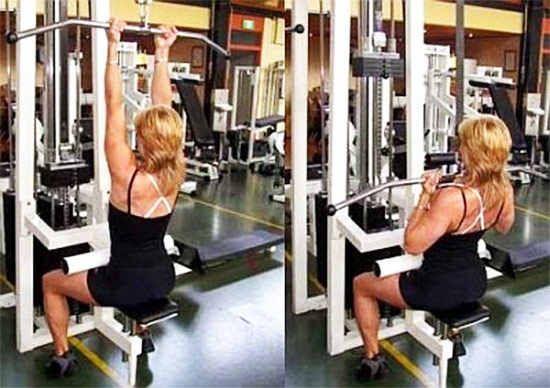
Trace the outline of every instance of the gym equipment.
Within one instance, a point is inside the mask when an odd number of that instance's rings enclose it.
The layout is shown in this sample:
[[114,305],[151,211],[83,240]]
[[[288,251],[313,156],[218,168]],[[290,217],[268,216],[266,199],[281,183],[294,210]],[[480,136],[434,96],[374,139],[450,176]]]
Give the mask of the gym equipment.
[[[111,25],[107,22],[103,22],[83,19],[68,19],[63,21],[35,28],[18,31],[13,30],[6,33],[6,42],[9,44],[14,44],[23,39],[33,36],[42,34],[59,29],[63,29],[71,27],[86,27],[98,29],[109,29]],[[178,31],[177,36],[180,38],[186,38],[199,40],[227,58],[230,59],[230,53],[222,47],[208,38],[207,36],[198,33]],[[161,29],[154,27],[144,26],[126,25],[124,31],[142,34],[161,34]]]
[[[100,267],[108,264],[110,260],[110,248],[100,249],[94,251],[70,256],[66,256],[61,259],[60,267],[64,273],[70,275],[81,272]],[[179,249],[176,246],[173,238],[168,234],[164,236],[164,246],[169,256],[174,257],[179,257],[180,253]]]
[[285,27],[285,32],[289,33],[293,33],[302,34],[305,30],[304,26],[302,24],[298,24],[292,27]]
[[275,175],[272,191],[269,195],[269,198],[274,201],[285,204],[285,193],[284,170],[284,165],[285,145],[284,147],[285,133],[284,132],[275,132],[270,135],[269,140],[269,144],[273,154],[274,162],[273,174]]
[[61,269],[65,274],[70,275],[103,266],[108,264],[110,260],[110,249],[105,249],[101,250],[98,250],[91,252],[62,258]]
[[176,85],[188,122],[188,126],[193,136],[193,150],[186,159],[187,170],[189,174],[198,176],[208,181],[219,180],[218,158],[215,148],[215,141],[213,132],[209,126],[198,97],[196,90],[199,81],[193,78],[183,77],[179,77],[171,81]]
[[256,125],[257,119],[257,108],[259,101],[260,68],[255,66],[235,66],[233,74],[232,103],[234,108],[231,114],[231,122],[230,126],[231,130],[235,132],[237,139],[228,157],[229,160],[239,164],[249,165],[255,163],[260,162],[265,155],[267,148],[264,143],[257,141],[264,132]]
[[[518,154],[526,154],[526,145],[523,131],[515,115],[514,109],[507,90],[514,88],[513,84],[495,81],[476,80],[472,79],[469,82],[471,86],[489,89],[494,105],[498,115],[505,123],[510,132],[512,139],[512,152]],[[517,162],[526,162],[527,160],[522,159]]]
[[[486,321],[490,319],[490,310],[477,301],[475,302],[467,303],[451,309],[445,310],[434,310],[429,312],[433,317],[435,321],[433,325],[433,335],[437,344],[446,350],[441,352],[443,356],[433,355],[433,364],[440,367],[440,376],[446,373],[448,359],[459,356],[465,355],[465,349],[460,336],[458,335],[461,329],[473,326]],[[405,255],[388,259],[379,260],[375,263],[374,272],[377,277],[384,277],[420,268],[423,259],[422,255],[418,256]],[[453,329],[455,340],[449,337],[449,329]],[[451,348],[451,353],[447,350]]]
[[205,245],[199,245],[194,241],[184,238],[180,239],[176,237],[174,243],[181,253],[180,257],[175,259],[179,263],[187,267],[200,273],[203,273],[205,269],[251,252],[263,250],[280,244],[284,242],[284,235],[277,234],[262,230],[255,231],[224,239]]
[[[307,205],[308,190],[306,161],[303,153],[308,143],[304,133],[307,126],[307,38],[292,34],[292,150],[292,258],[293,312],[298,314],[327,307],[327,351],[331,356],[362,345],[362,340],[353,321],[346,310],[346,274],[349,263],[347,253],[350,244],[362,254],[401,246],[403,242],[405,221],[415,203],[414,190],[397,190],[399,186],[409,186],[422,183],[422,179],[408,179],[403,181],[386,180],[384,168],[379,157],[384,146],[380,136],[381,125],[390,121],[390,117],[383,118],[388,87],[385,80],[370,82],[376,85],[369,98],[363,93],[359,93],[356,123],[358,128],[361,161],[359,165],[360,178],[359,194],[347,200],[351,187],[348,183],[349,167],[346,160],[350,144],[345,134],[349,119],[348,79],[350,74],[349,49],[351,7],[348,1],[332,1],[331,6],[331,41],[331,59],[329,149],[327,204],[337,204],[330,208],[320,205],[316,218],[323,217],[326,221],[327,289],[325,294],[312,297],[308,296],[308,277]],[[424,73],[426,63],[421,53],[425,52],[423,18],[423,2],[406,0],[404,6],[406,96],[405,159],[403,177],[419,177],[424,170],[425,135],[426,131],[424,105],[425,100]],[[447,360],[453,355],[453,342],[434,334],[434,329],[426,320],[426,311],[405,310],[405,317],[392,318],[392,324],[380,325],[378,338],[383,340],[407,332],[439,359],[439,386],[445,387],[447,377]],[[379,0],[360,1],[358,44],[358,54],[383,52],[385,41],[381,17],[374,14],[382,8]],[[386,219],[395,219],[394,229],[367,233],[361,226],[354,209],[337,210],[347,206],[360,207],[374,194],[379,194],[376,201],[368,201],[375,205],[383,204],[391,197],[394,206],[388,206]],[[458,328],[480,322],[489,316],[483,308],[462,307],[449,313],[449,317],[439,316],[444,323]],[[292,24],[303,23],[307,34],[308,8],[296,1],[292,9]],[[448,100],[436,107],[445,113],[445,118],[460,116]],[[384,61],[379,64],[378,75],[383,75]],[[326,209],[333,213],[333,217],[325,217]],[[320,223],[319,237],[325,231]],[[401,253],[398,259],[408,259]],[[385,188],[392,193],[381,193]],[[317,256],[321,255],[318,243]],[[471,114],[465,107],[465,114]]]
[[[44,319],[35,308],[35,302],[40,303],[40,277],[46,266],[54,265],[59,268],[59,259],[81,254],[93,255],[98,253],[86,253],[92,246],[97,252],[108,247],[107,207],[110,189],[109,173],[104,152],[106,109],[104,102],[104,78],[107,37],[99,29],[108,28],[109,1],[90,0],[90,14],[96,21],[75,19],[59,20],[66,17],[66,2],[48,1],[45,18],[46,26],[36,28],[36,3],[19,0],[17,8],[17,24],[21,32],[9,31],[7,38],[11,43],[17,42],[17,112],[26,112],[19,115],[16,125],[16,138],[24,140],[16,142],[15,194],[5,193],[3,197],[7,210],[4,215],[12,213],[15,227],[6,228],[6,234],[13,232],[12,254],[15,258],[16,330],[16,342],[18,352],[26,352],[52,342],[52,338]],[[74,82],[60,79],[67,74],[57,70],[56,60],[66,64],[68,54],[61,41],[52,48],[56,40],[52,34],[45,37],[47,66],[46,96],[48,100],[43,110],[50,115],[45,119],[47,152],[45,156],[47,164],[41,170],[41,191],[37,192],[35,185],[35,103],[36,39],[31,38],[38,34],[59,29],[59,35],[67,35],[66,26],[92,27],[92,37],[93,129],[86,137],[93,138],[94,178],[93,183],[79,187],[91,174],[80,159],[81,145],[73,142],[71,136],[82,142],[78,134],[71,135],[70,93],[73,85],[78,85],[78,48],[74,64],[76,73]],[[71,321],[68,331],[69,337],[95,329],[128,354],[129,365],[128,384],[134,385],[136,380],[137,356],[142,353],[142,339],[123,330],[123,325],[115,319],[114,308],[95,306],[92,314],[82,314],[80,310]],[[140,323],[149,324],[174,315],[173,304],[163,301],[152,305],[134,306],[125,313]],[[216,45],[205,37],[181,32],[179,36],[200,39],[216,50]],[[158,29],[147,27],[135,28],[130,26],[129,30],[157,34]],[[86,225],[81,220],[80,197],[86,206]],[[175,262],[176,276],[188,270]],[[80,122],[77,108],[74,117],[77,128],[84,123]],[[60,121],[54,112],[59,110],[67,110]]]
[[[277,128],[278,124],[284,122],[285,117],[281,115],[273,115],[265,117],[256,120],[256,127],[260,130],[265,131],[267,140],[267,149],[262,160],[256,163],[252,163],[249,165],[251,170],[259,172],[266,175],[271,175],[275,167],[276,158],[275,149],[275,140],[281,133]],[[284,129],[283,131],[283,142],[284,140]]]
[[482,258],[486,265],[512,278],[518,273],[532,268],[550,258],[550,241],[542,241],[530,244],[511,249],[498,248],[488,243],[487,248],[491,256]]
[[123,325],[120,331],[126,335],[130,344],[137,344],[136,347],[139,347],[139,353],[133,350],[132,346],[128,349],[122,349],[124,362],[128,362],[129,368],[129,375],[133,385],[135,383],[137,371],[138,356],[144,352],[143,345],[145,342],[140,336],[138,332],[138,326],[147,328],[166,320],[177,317],[179,313],[179,309],[176,303],[169,298],[165,297],[160,299],[150,301],[144,304],[121,307],[119,309],[123,316]]
[[[388,182],[378,186],[376,186],[357,194],[348,199],[336,204],[327,205],[327,214],[331,216],[335,215],[337,211],[350,205],[372,196],[384,190],[396,187],[403,187],[424,183],[424,178],[410,178],[412,179],[399,180]],[[548,176],[537,171],[532,170],[527,167],[517,166],[511,166],[506,169],[509,172],[520,172],[547,180],[549,179]],[[440,183],[447,183],[451,182],[455,179],[456,175],[446,175],[441,176]]]
[[411,270],[418,269],[421,265],[423,258],[421,255],[416,256],[410,255],[405,255],[381,260],[377,260],[375,263],[373,273],[378,277],[383,277],[404,272]]

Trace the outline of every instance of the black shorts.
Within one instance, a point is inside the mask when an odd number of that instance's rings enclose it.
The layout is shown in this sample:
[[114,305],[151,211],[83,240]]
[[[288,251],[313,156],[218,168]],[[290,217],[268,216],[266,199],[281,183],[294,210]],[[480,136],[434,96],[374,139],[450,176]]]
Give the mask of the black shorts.
[[474,267],[462,270],[457,270],[447,273],[439,273],[435,274],[424,271],[422,269],[409,271],[400,275],[399,282],[399,287],[404,300],[410,308],[417,310],[431,311],[452,309],[466,303],[477,301],[481,298],[486,289],[486,274],[484,265]]
[[93,298],[99,305],[104,306],[118,307],[123,306],[130,306],[144,303],[152,299],[156,299],[164,297],[172,290],[175,284],[175,274],[173,265],[169,263],[169,265],[161,265],[150,267],[118,267],[109,265],[90,270],[88,271],[87,278],[88,287]]

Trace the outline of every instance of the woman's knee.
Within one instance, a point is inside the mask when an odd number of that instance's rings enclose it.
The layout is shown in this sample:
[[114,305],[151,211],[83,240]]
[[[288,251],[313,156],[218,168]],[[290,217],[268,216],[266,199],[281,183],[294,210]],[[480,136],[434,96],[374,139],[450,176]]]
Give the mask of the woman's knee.
[[43,275],[42,280],[42,288],[44,293],[49,293],[54,291],[55,290],[55,286],[58,284],[59,280],[59,275],[60,271],[58,270],[54,270],[56,271],[50,271]]
[[364,273],[359,275],[358,275],[353,278],[353,288],[354,294],[363,296],[367,295],[368,291],[369,278],[370,278],[369,274]]

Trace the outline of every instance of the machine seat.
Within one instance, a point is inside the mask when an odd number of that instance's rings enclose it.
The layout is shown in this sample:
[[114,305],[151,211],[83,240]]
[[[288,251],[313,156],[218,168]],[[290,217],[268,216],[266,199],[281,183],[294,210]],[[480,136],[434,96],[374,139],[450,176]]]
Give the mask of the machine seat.
[[160,299],[156,299],[140,305],[128,306],[119,309],[122,313],[139,324],[145,326],[149,326],[158,322],[172,318],[178,315],[179,309],[175,302],[166,297]]
[[474,302],[461,305],[456,308],[448,310],[431,311],[431,313],[434,317],[450,327],[451,328],[459,330],[490,319],[490,310],[478,302]]

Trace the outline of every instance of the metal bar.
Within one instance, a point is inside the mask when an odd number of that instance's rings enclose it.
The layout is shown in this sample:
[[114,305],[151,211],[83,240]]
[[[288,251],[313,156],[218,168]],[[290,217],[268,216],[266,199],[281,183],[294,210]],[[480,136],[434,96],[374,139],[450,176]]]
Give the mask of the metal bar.
[[338,211],[353,204],[378,193],[389,188],[407,186],[418,184],[422,184],[424,182],[424,178],[415,178],[411,179],[408,179],[389,182],[374,187],[356,195],[346,200],[333,205],[329,205],[327,208],[328,215],[332,216]]
[[[94,173],[94,188],[92,210],[93,208],[93,221],[98,222],[105,221],[107,212],[105,211],[109,198],[109,193],[111,186],[110,176],[106,160],[104,146],[105,137],[106,107],[104,98],[105,90],[104,80],[105,64],[107,60],[107,37],[105,33],[96,29],[91,31],[92,39],[92,51],[91,55],[92,65],[92,74],[93,94],[94,98],[93,105]],[[99,0],[95,0],[90,3],[90,17],[107,22],[110,16],[110,1]],[[100,315],[108,317],[112,316],[112,309],[108,310],[102,309]]]
[[[338,44],[330,44],[330,121],[328,129],[329,143],[328,193],[329,203],[337,202],[346,198],[347,160],[341,156],[346,154],[349,146],[348,139],[349,107],[349,84],[350,66],[349,59],[350,51],[351,1],[332,0],[331,4],[330,31],[330,41]],[[327,342],[329,354],[334,355],[344,351],[346,339],[345,334],[345,309],[343,296],[345,292],[345,238],[339,230],[337,220],[330,218],[327,223],[327,271],[328,275],[327,284],[328,303],[327,308]],[[293,155],[300,150],[294,149]],[[297,241],[293,239],[293,245]]]
[[[68,90],[68,59],[69,48],[68,46],[69,34],[68,30],[65,29],[56,31],[55,46],[56,55],[55,62],[56,105],[56,109],[59,113],[57,119],[56,135],[58,139],[58,148],[63,144],[69,142],[70,125],[69,120],[69,105],[67,89]],[[63,21],[68,19],[67,1],[59,1],[56,10],[56,21]],[[59,157],[59,161],[63,158],[60,150],[55,150]]]
[[[9,187],[12,191],[15,187],[15,160],[14,156],[15,151],[13,145],[13,126],[12,103],[11,97],[12,93],[11,86],[12,88],[11,57],[11,48],[6,46],[6,64],[7,86],[7,107],[8,129],[9,145]],[[9,9],[9,0],[6,0],[5,24],[7,30],[11,28],[11,17]]]
[[[51,34],[44,37],[45,53],[46,60],[45,63],[45,80],[43,113],[44,119],[44,143],[45,155],[44,159],[45,163],[53,163],[57,162],[57,138],[56,136],[59,117],[57,113],[60,104],[56,103],[56,94],[58,90],[56,87],[56,78],[64,74],[55,70],[58,60],[55,48],[55,34]],[[56,21],[55,16],[55,7],[56,3],[48,1],[45,2],[44,19],[44,23],[48,24],[52,24]]]
[[[358,79],[358,97],[355,109],[358,111],[356,124],[359,147],[359,154],[357,158],[357,169],[359,177],[359,185],[361,189],[369,186],[370,180],[369,169],[371,164],[369,162],[370,149],[368,128],[369,126],[369,116],[371,109],[368,104],[369,96],[368,90],[369,84],[368,78],[362,77]],[[368,0],[360,0],[360,8],[359,19],[357,24],[358,28],[358,55],[363,56],[370,51],[369,16],[369,4]]]
[[[407,179],[388,182],[364,191],[353,196],[344,201],[331,205],[326,206],[329,217],[333,215],[338,211],[353,204],[387,189],[395,187],[401,187],[424,183],[424,178],[413,178],[411,179]],[[520,172],[547,180],[550,179],[550,177],[540,172],[536,171],[524,166],[510,166],[506,168],[507,173]],[[443,175],[440,180],[440,183],[445,183],[452,182],[457,175]]]
[[[77,25],[76,34],[76,85],[77,89],[76,100],[76,108],[77,108],[75,120],[76,131],[75,135],[76,149],[77,158],[80,160],[82,157],[82,151],[80,135],[81,115],[81,94],[82,90],[81,79],[81,27]],[[80,1],[78,0],[76,1],[77,13],[77,17],[80,17]],[[77,198],[78,201],[78,195]]]
[[307,145],[307,111],[308,47],[309,41],[308,32],[308,13],[307,2],[294,0],[292,6],[292,25],[303,25],[304,33],[291,35],[291,55],[292,71],[291,88],[292,92],[291,107],[293,113],[291,117],[291,131],[292,151],[291,155],[292,173],[291,189],[292,203],[292,284],[293,290],[292,311],[296,314],[306,312],[308,307],[307,302],[308,298],[307,269],[308,256],[307,245],[307,159],[306,155]]
[[465,48],[464,37],[465,33],[464,28],[464,0],[456,0],[456,21],[455,40],[457,64],[456,79],[457,84],[456,99],[456,126],[461,124],[464,114],[464,64]]
[[533,176],[541,178],[545,180],[549,180],[550,178],[549,176],[538,171],[522,166],[511,166],[506,169],[508,173],[515,172],[522,172],[527,174]]
[[424,1],[407,0],[405,3],[405,31],[406,45],[405,49],[406,65],[406,136],[407,178],[412,178],[420,176],[424,170],[424,107],[425,93],[424,78],[418,75],[424,72],[426,66],[424,55],[418,55],[419,51],[423,53],[425,49],[424,42]]
[[319,36],[320,42],[320,74],[319,72],[321,94],[320,103],[321,107],[320,111],[321,117],[321,139],[322,161],[322,177],[321,181],[322,187],[322,192],[327,190],[326,149],[325,109],[326,102],[325,99],[325,83],[324,48],[325,44],[324,39],[325,36],[324,31],[324,19],[323,0],[319,0],[320,10],[320,32]]
[[[69,19],[64,21],[50,24],[41,27],[18,31],[11,31],[6,34],[6,40],[8,44],[16,43],[18,40],[44,33],[58,29],[74,26],[78,26],[103,29],[108,29],[110,25],[108,22],[101,22],[92,20],[78,19]],[[182,31],[178,31],[177,36],[181,38],[186,38],[200,40],[212,48],[226,57],[229,58],[230,55],[228,51],[202,34]],[[132,25],[127,25],[124,31],[149,34],[159,34],[162,32],[159,28],[147,26],[147,27]]]
[[[393,181],[394,176],[393,173],[393,161],[394,157],[393,146],[394,122],[394,109],[393,105],[394,97],[394,82],[393,78],[390,78],[390,99],[389,103],[390,111],[389,130],[388,143],[388,160],[389,172],[388,181]],[[390,230],[393,230],[393,204],[392,191],[390,188],[388,196],[388,200],[389,222]],[[393,9],[393,0],[391,0],[392,4]]]
[[[16,126],[16,159],[17,163],[15,185],[16,183],[16,233],[15,237],[16,251],[16,293],[17,303],[16,307],[17,349],[21,352],[32,350],[34,346],[33,303],[33,270],[34,266],[33,253],[33,237],[25,224],[26,215],[36,214],[36,207],[34,197],[34,152],[29,152],[29,145],[35,145],[35,82],[36,70],[35,65],[36,39],[32,38],[18,43],[16,49],[17,107]],[[36,26],[36,2],[19,0],[17,4],[17,26],[25,28],[31,28]]]
[[550,131],[550,73],[550,69],[545,69],[544,98],[543,97],[544,104],[544,114],[541,119],[543,124],[540,126],[541,130],[538,134],[543,134],[547,135]]

